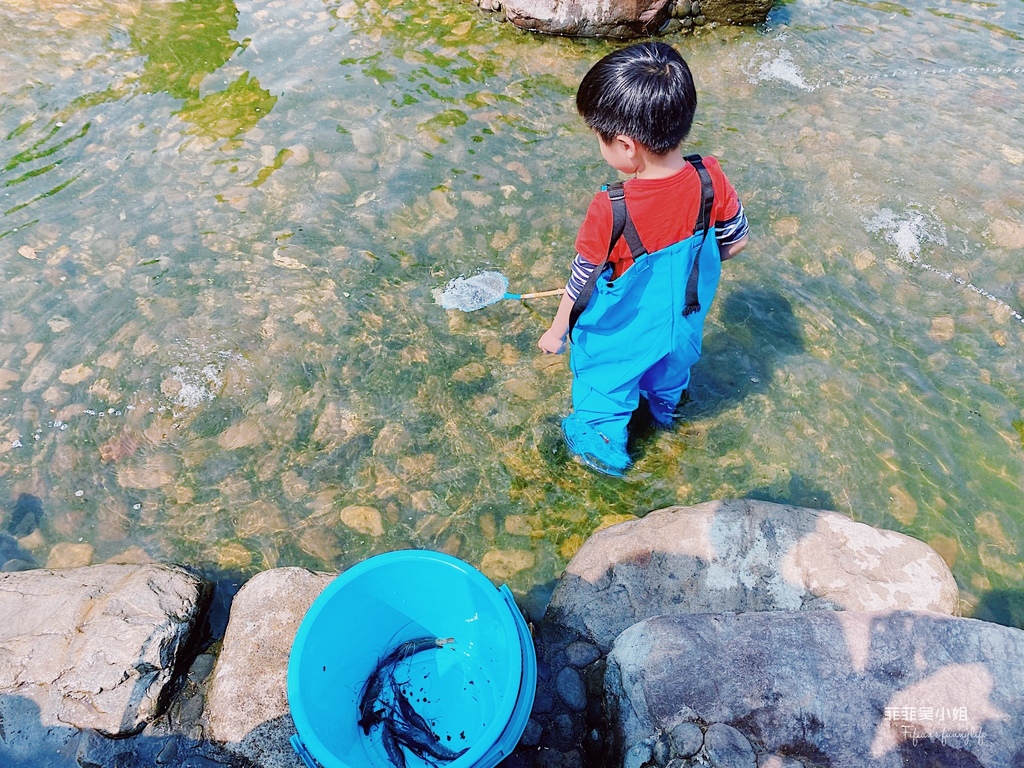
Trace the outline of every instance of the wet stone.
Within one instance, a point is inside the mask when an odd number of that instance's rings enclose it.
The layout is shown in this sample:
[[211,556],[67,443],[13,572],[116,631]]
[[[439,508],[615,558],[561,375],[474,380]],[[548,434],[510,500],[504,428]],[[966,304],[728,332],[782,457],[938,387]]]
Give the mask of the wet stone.
[[202,715],[205,701],[203,694],[196,694],[181,701],[177,711],[178,717],[182,723],[189,725],[196,723]]
[[573,667],[582,668],[596,661],[600,658],[600,650],[593,644],[581,641],[577,641],[570,644],[565,650],[567,663]]
[[538,714],[545,714],[551,712],[553,707],[553,697],[550,691],[538,687],[534,700],[532,711]]
[[520,740],[519,744],[523,746],[535,746],[539,744],[543,729],[541,725],[534,719],[530,718],[527,723],[526,727]]
[[623,768],[643,768],[651,763],[653,756],[651,745],[646,742],[640,742],[632,747],[627,751],[623,761]]
[[351,528],[361,533],[377,537],[383,535],[383,520],[379,511],[372,507],[359,505],[350,505],[341,510],[340,517],[342,523]]
[[165,765],[173,762],[177,756],[178,752],[178,743],[176,739],[170,738],[161,748],[156,757],[156,763],[159,765]]
[[213,654],[199,654],[191,666],[188,673],[188,680],[196,684],[200,683],[208,677],[214,666],[216,658]]
[[705,734],[703,755],[714,768],[756,768],[755,754],[748,740],[736,729],[728,725],[720,723],[715,723],[710,726]]
[[566,749],[573,745],[576,734],[576,722],[573,716],[568,714],[563,713],[554,717],[553,724],[552,735],[556,740],[556,746]]
[[82,768],[130,768],[134,765],[133,746],[130,740],[119,740],[107,738],[93,731],[85,731],[79,746],[77,757],[78,765]]
[[560,697],[572,711],[580,712],[586,709],[587,703],[587,697],[583,680],[578,671],[571,667],[565,667],[558,674],[556,681],[556,688]]
[[674,727],[670,733],[672,750],[677,757],[690,757],[697,754],[703,745],[704,735],[699,726],[692,722],[684,722]]
[[666,766],[672,756],[671,751],[671,740],[668,735],[663,734],[652,744],[652,755],[655,763],[659,766]]

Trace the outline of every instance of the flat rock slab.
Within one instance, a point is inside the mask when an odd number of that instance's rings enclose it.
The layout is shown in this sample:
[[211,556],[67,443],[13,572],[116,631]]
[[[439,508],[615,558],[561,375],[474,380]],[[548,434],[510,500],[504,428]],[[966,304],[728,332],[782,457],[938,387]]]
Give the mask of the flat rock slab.
[[40,727],[68,726],[93,729],[108,736],[124,736],[137,732],[156,716],[160,698],[175,669],[178,656],[192,638],[211,594],[211,584],[179,567],[151,565],[98,565],[64,570],[30,570],[0,575],[0,696],[30,702],[37,708]]
[[301,768],[302,764],[288,741],[296,730],[290,716],[287,695],[287,667],[292,644],[303,617],[316,598],[336,576],[289,567],[263,571],[244,584],[233,600],[228,624],[207,696],[205,714],[208,736],[236,754],[243,756],[260,768]]
[[[1024,764],[1024,632],[995,624],[925,612],[848,612],[818,611],[658,617],[643,621],[619,635],[608,658],[605,687],[613,751],[626,757],[625,763],[641,765],[649,761],[685,766],[793,765],[794,758],[804,765],[885,768],[924,766],[1005,768]],[[694,724],[704,733],[697,753]]]
[[642,519],[621,523],[595,533],[571,560],[556,586],[545,619],[594,642],[606,653],[617,634],[644,618],[665,614],[808,610],[812,609],[864,611],[903,609],[956,613],[959,592],[947,564],[927,544],[899,533],[877,529],[836,513],[753,500],[728,500],[653,511]]

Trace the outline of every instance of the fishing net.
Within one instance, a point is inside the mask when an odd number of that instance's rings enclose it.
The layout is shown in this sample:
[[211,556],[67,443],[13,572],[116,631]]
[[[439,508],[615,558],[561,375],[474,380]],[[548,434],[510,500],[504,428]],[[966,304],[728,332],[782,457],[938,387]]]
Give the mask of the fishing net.
[[504,298],[508,287],[508,279],[497,271],[485,271],[470,277],[460,277],[452,280],[443,288],[434,289],[432,293],[436,302],[446,309],[457,309],[468,312],[476,310],[497,302]]

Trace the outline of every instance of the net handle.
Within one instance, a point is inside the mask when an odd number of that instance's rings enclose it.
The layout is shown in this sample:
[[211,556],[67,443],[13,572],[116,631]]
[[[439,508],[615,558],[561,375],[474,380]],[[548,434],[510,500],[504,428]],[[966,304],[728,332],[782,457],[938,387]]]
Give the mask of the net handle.
[[560,289],[555,289],[529,293],[523,294],[513,294],[509,293],[505,294],[505,299],[521,300],[560,295],[565,293],[565,288],[558,288]]

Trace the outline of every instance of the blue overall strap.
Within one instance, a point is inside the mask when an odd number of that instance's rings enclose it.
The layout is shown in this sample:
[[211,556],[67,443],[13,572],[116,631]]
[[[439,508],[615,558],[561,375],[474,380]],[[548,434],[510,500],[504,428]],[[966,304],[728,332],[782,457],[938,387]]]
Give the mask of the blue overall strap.
[[[714,202],[714,192],[711,178],[699,154],[693,154],[683,158],[694,167],[700,177],[702,200],[701,207],[694,231],[694,235],[703,232],[701,243],[706,239],[708,233],[712,227],[711,214]],[[699,266],[699,252],[696,256],[687,282],[683,315],[686,316],[701,311],[698,294]]]
[[602,262],[597,265],[580,291],[570,313],[569,324],[569,337],[580,315],[586,309],[597,283],[618,240],[624,236],[635,260],[646,253],[635,227],[630,217],[625,203],[623,182],[617,182],[603,186],[611,203],[613,218],[608,253]]

